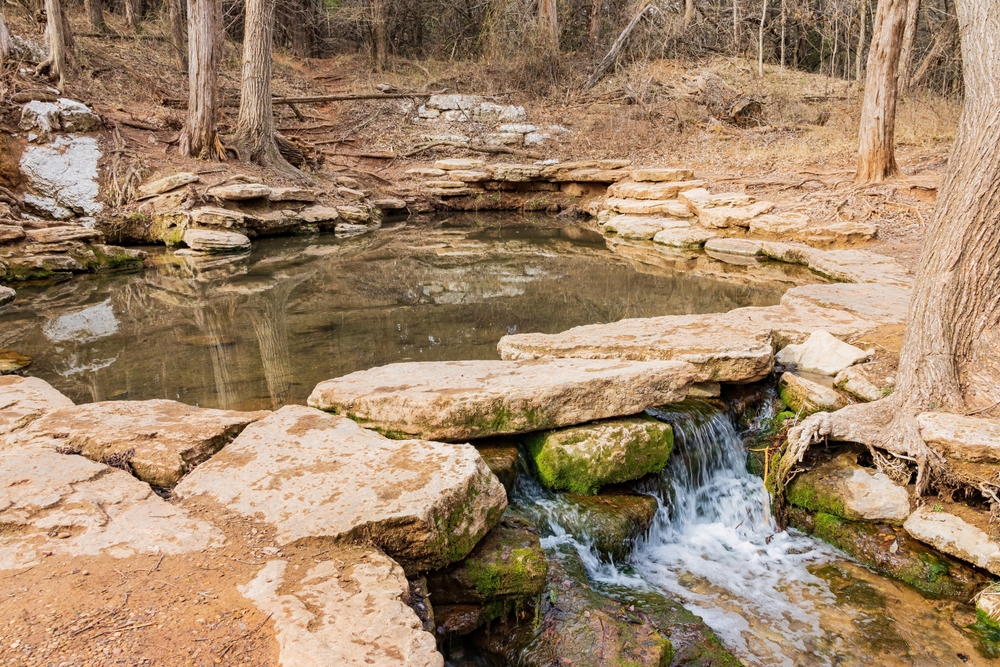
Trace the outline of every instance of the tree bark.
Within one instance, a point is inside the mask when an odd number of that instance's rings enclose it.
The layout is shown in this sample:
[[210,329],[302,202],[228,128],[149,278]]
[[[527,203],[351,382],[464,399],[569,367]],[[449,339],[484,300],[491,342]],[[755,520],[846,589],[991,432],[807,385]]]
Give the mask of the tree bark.
[[548,46],[554,53],[558,53],[559,49],[559,36],[558,9],[556,0],[538,0],[538,17],[543,36]]
[[909,84],[918,24],[920,0],[908,0],[905,28],[899,66],[899,94],[903,95],[909,92]]
[[948,465],[921,440],[915,418],[920,412],[936,410],[990,416],[1000,414],[1000,120],[1000,96],[995,85],[1000,69],[1000,34],[994,19],[1000,15],[1000,0],[956,0],[962,43],[965,104],[935,212],[925,237],[909,310],[894,393],[888,398],[869,404],[853,405],[836,412],[814,415],[788,433],[789,446],[779,465],[779,479],[785,480],[811,443],[826,437],[836,440],[858,442],[918,461],[917,490],[925,492],[931,473]]
[[855,177],[857,183],[881,182],[900,173],[894,154],[894,136],[898,79],[898,67],[905,22],[907,0],[880,0],[877,8],[868,59],[864,98],[859,131],[859,144],[858,167]]
[[187,70],[187,55],[185,43],[185,20],[183,8],[180,0],[168,0],[168,6],[171,35],[171,43],[173,47],[178,67],[181,71]]
[[923,84],[931,70],[940,60],[944,55],[946,51],[952,44],[958,28],[957,20],[952,17],[945,21],[933,43],[932,47],[909,82],[910,89],[916,89]]
[[135,31],[139,30],[142,12],[141,0],[125,0],[124,4],[125,8],[126,21],[128,24],[131,30]]
[[243,157],[257,164],[291,174],[299,174],[280,154],[274,138],[273,106],[271,92],[272,52],[275,0],[246,0],[243,64],[240,107],[234,141],[243,150]]
[[291,50],[295,56],[303,58],[311,57],[314,52],[314,35],[313,28],[315,20],[315,7],[314,0],[298,0],[293,7],[293,16],[290,27],[291,33]]
[[0,13],[0,67],[1,69],[9,57],[13,47],[12,41],[2,13]]
[[764,34],[764,30],[766,21],[768,4],[767,0],[763,0],[762,5],[762,12],[759,26],[758,41],[758,75],[763,78],[764,72],[764,60],[763,56]]
[[373,48],[376,70],[381,71],[386,69],[388,65],[388,35],[386,9],[385,4],[386,0],[372,0],[372,14],[373,28],[372,32],[373,38]]
[[48,74],[49,79],[57,82],[57,86],[61,91],[64,87],[68,72],[69,50],[68,44],[69,40],[67,26],[63,16],[60,0],[45,0],[45,6],[47,21],[46,33],[49,50],[49,58],[38,66],[39,71]]
[[93,32],[98,33],[103,32],[106,27],[103,14],[103,4],[102,0],[84,0],[85,12],[88,18],[89,23]]
[[207,159],[225,160],[225,151],[219,139],[216,125],[218,100],[217,81],[217,72],[221,54],[221,0],[187,0],[188,20],[189,68],[189,97],[187,122],[180,135],[180,150],[181,154]]
[[694,0],[685,0],[685,8],[683,20],[683,27],[686,29],[690,27],[694,19],[695,11],[695,7]]
[[860,81],[863,73],[863,64],[864,60],[863,56],[866,39],[866,33],[868,6],[868,0],[861,0],[860,4],[861,8],[860,15],[859,39],[857,48],[855,80]]
[[[601,11],[603,3],[602,0],[592,0],[591,8],[589,32],[589,39],[591,50],[596,52],[600,44],[601,22]],[[687,17],[685,14],[685,27],[687,24]],[[686,0],[691,3],[694,0]]]

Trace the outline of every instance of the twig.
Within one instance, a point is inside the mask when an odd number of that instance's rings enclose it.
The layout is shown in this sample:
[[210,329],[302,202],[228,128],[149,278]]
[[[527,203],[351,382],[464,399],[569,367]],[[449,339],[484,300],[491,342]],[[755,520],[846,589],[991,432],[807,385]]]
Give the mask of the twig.
[[220,659],[225,656],[228,652],[236,643],[245,639],[256,633],[271,617],[274,612],[270,613],[254,629],[245,633],[240,637],[227,644],[222,650],[220,654]]
[[157,571],[165,556],[161,555],[160,559],[158,561],[155,566],[147,571],[147,574],[154,572],[152,571]]
[[89,639],[92,640],[103,635],[121,631],[137,629],[147,627],[155,624],[157,622],[149,622],[142,624],[111,628],[96,634]]
[[477,146],[455,141],[435,141],[420,146],[400,155],[405,158],[410,157],[435,147],[442,146],[447,146],[465,149],[469,151],[496,154],[507,154],[528,157],[534,159],[544,159],[544,155],[502,146],[497,147]]

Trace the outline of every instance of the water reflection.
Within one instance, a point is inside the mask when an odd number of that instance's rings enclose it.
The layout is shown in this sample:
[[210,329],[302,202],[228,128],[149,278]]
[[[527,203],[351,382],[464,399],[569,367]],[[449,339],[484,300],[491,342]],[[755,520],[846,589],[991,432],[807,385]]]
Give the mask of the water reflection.
[[154,268],[137,274],[82,277],[57,284],[21,287],[16,305],[0,317],[0,345],[35,358],[29,372],[45,379],[78,402],[126,398],[169,398],[203,406],[240,409],[275,408],[290,402],[303,402],[317,381],[396,361],[495,358],[498,338],[510,332],[557,332],[577,325],[638,317],[726,310],[741,306],[774,304],[792,283],[817,279],[797,267],[774,265],[748,267],[723,264],[698,253],[671,253],[649,243],[608,245],[596,231],[547,218],[533,220],[509,216],[466,216],[400,225],[348,240],[328,235],[265,240],[244,256],[200,257],[154,249]]

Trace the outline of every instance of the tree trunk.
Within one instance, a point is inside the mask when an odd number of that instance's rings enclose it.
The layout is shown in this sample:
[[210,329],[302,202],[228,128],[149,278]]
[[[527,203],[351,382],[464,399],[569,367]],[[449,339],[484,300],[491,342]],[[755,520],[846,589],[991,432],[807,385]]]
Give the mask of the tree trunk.
[[185,20],[183,8],[180,0],[168,0],[168,6],[171,35],[171,43],[175,53],[175,57],[179,69],[184,72],[187,68],[187,54],[185,44]]
[[131,30],[135,31],[139,30],[142,12],[141,0],[124,0],[126,20]]
[[588,90],[596,84],[616,61],[622,49],[626,43],[631,33],[645,14],[651,11],[655,11],[655,5],[649,4],[644,4],[634,16],[626,27],[619,35],[609,51],[602,60],[584,85],[584,89]]
[[559,49],[559,38],[558,9],[556,0],[538,0],[539,23],[545,40],[548,46],[554,53],[558,53]]
[[61,8],[61,0],[45,0],[45,6],[47,21],[46,33],[49,50],[49,57],[39,66],[38,70],[43,73],[47,73],[50,80],[57,82],[57,86],[61,91],[64,87],[67,75],[69,57],[68,52],[68,31]]
[[918,461],[918,491],[926,491],[930,472],[948,465],[921,440],[914,416],[927,410],[1000,415],[1000,262],[996,261],[1000,251],[1000,98],[995,85],[1000,67],[1000,35],[994,19],[1000,15],[1000,0],[956,0],[956,8],[961,29],[965,99],[964,108],[935,211],[925,237],[909,310],[894,393],[888,398],[869,404],[852,405],[837,412],[813,415],[788,433],[789,448],[779,464],[779,479],[785,479],[811,443],[823,438],[857,442]]
[[372,0],[373,48],[376,70],[381,71],[386,69],[388,65],[388,35],[386,9],[385,4],[387,0]]
[[905,25],[907,0],[880,0],[877,8],[868,59],[864,98],[859,131],[859,146],[858,169],[854,180],[859,183],[881,182],[900,173],[894,154],[894,137],[899,59]]
[[944,55],[946,51],[952,44],[958,28],[957,18],[951,17],[945,21],[933,43],[932,47],[909,82],[909,87],[914,90],[923,84],[931,70],[940,60]]
[[920,0],[908,0],[905,30],[904,34],[899,66],[899,94],[903,95],[909,92],[910,71],[912,66],[914,48],[918,24]]
[[314,53],[314,38],[315,8],[314,0],[298,0],[292,11],[293,15],[291,23],[291,49],[293,54],[298,57],[305,58],[312,57]]
[[225,151],[219,139],[216,125],[217,119],[217,70],[221,55],[221,0],[187,0],[189,59],[189,97],[187,122],[180,136],[180,153],[205,159],[225,159]]
[[10,34],[6,25],[3,14],[0,12],[0,69],[5,64],[12,50],[13,46]]
[[105,25],[103,13],[103,4],[102,0],[84,0],[85,12],[88,18],[89,23],[93,32],[98,33],[103,32],[106,26]]
[[234,141],[243,151],[243,157],[257,164],[291,174],[298,173],[280,154],[274,138],[273,106],[271,88],[272,64],[272,47],[275,0],[246,0],[242,81],[239,114]]
[[780,70],[782,74],[784,74],[786,61],[786,25],[787,21],[786,6],[786,0],[781,0],[781,22],[780,45]]
[[[589,32],[589,39],[591,50],[596,52],[600,43],[602,0],[592,0],[591,8]],[[687,15],[685,15],[685,27],[687,24]],[[694,0],[688,0],[689,3]]]
[[758,36],[758,75],[763,78],[764,72],[764,59],[763,55],[764,37],[764,30],[766,21],[768,4],[767,0],[763,0],[761,17]]
[[683,25],[685,29],[689,28],[694,19],[695,9],[694,0],[685,0],[685,10],[683,20]]
[[859,39],[857,48],[856,61],[856,65],[855,80],[860,81],[862,76],[864,59],[863,56],[866,39],[866,33],[868,6],[868,0],[861,0]]

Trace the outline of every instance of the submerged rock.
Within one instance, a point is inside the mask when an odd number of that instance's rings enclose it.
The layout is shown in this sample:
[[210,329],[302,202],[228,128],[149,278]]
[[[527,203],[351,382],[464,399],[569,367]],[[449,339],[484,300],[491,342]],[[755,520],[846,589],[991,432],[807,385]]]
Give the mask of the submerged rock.
[[237,589],[273,620],[280,664],[288,666],[321,665],[377,665],[387,667],[444,667],[443,657],[437,652],[434,636],[424,630],[416,613],[408,606],[410,589],[402,568],[379,550],[369,546],[338,546],[330,548],[325,560],[311,565],[303,577],[289,572],[287,561],[272,560],[263,567],[254,579]]
[[922,438],[928,445],[948,458],[966,462],[996,464],[1000,463],[1000,420],[967,416],[940,412],[925,412],[917,416]]
[[388,434],[454,440],[529,432],[584,423],[597,419],[635,414],[649,407],[679,401],[686,395],[694,370],[690,365],[677,362],[632,362],[572,359],[515,362],[493,361],[421,362],[391,364],[320,383],[309,396],[309,406],[342,414]]
[[203,495],[233,512],[272,524],[281,545],[320,537],[375,544],[412,572],[437,568],[463,558],[499,519],[506,505],[506,492],[472,446],[413,440],[394,441],[362,428],[350,420],[302,406],[286,406],[250,426],[216,456],[193,471],[173,490],[176,497],[186,500]]
[[926,505],[913,512],[904,524],[905,530],[913,537],[932,546],[942,552],[964,561],[971,563],[996,575],[1000,575],[1000,543],[991,538],[987,530],[989,523],[989,515],[984,513],[979,517],[974,510],[969,509],[961,516],[949,511],[945,511],[939,506]]
[[503,485],[509,498],[513,491],[519,472],[519,449],[517,443],[513,439],[500,437],[476,440],[474,445],[491,471]]
[[799,345],[792,344],[785,347],[776,356],[776,361],[781,364],[794,366],[802,371],[823,375],[834,376],[846,368],[867,359],[874,353],[870,350],[865,351],[841,341],[825,331],[814,331],[805,342]]
[[856,464],[857,455],[853,452],[845,452],[796,476],[785,492],[785,497],[790,504],[815,512],[821,512],[854,521],[865,520],[900,525],[906,520],[910,513],[909,495],[906,488],[897,484],[882,472],[873,472]]
[[0,377],[0,437],[21,428],[51,411],[74,406],[73,402],[46,382],[38,378],[7,375]]
[[835,390],[789,372],[784,372],[779,381],[779,390],[782,401],[790,408],[802,417],[821,411],[836,411],[848,405],[848,401]]
[[121,471],[74,456],[68,456],[40,447],[20,447],[0,452],[0,524],[6,527],[0,534],[0,569],[18,568],[34,563],[44,552],[77,556],[110,555],[120,559],[140,553],[179,554],[221,545],[224,541],[222,533],[206,522],[191,520],[184,511],[157,496],[148,485]]
[[588,581],[585,568],[574,548],[563,546],[549,552],[548,584],[535,620],[509,618],[474,634],[476,646],[502,664],[511,667],[549,667],[553,665],[572,665],[576,667],[596,667],[613,664],[646,667],[677,665],[704,667],[736,667],[741,664],[724,649],[714,633],[697,617],[675,602],[658,593],[640,592],[614,587],[599,590]]
[[689,223],[678,219],[659,217],[646,217],[631,215],[618,215],[610,218],[604,225],[605,231],[617,233],[621,238],[637,240],[646,240],[654,238],[657,234],[668,228],[678,227],[686,229],[690,227]]
[[991,581],[989,577],[970,566],[927,547],[899,527],[867,522],[855,522],[821,512],[815,513],[796,507],[790,507],[788,514],[789,525],[815,536],[844,551],[874,571],[912,586],[928,597],[950,599],[966,602]]
[[113,401],[87,404],[50,411],[24,428],[0,438],[0,449],[27,446],[44,446],[66,454],[80,454],[95,462],[107,463],[133,473],[138,478],[156,487],[171,487],[192,469],[208,459],[236,437],[247,425],[266,416],[266,412],[243,412],[198,408],[167,400]]
[[573,509],[560,513],[559,521],[561,526],[578,541],[590,546],[602,556],[619,563],[627,562],[638,539],[644,535],[652,525],[659,505],[654,496],[631,493],[610,488],[596,495],[565,494],[561,499]]
[[533,434],[525,440],[543,485],[553,490],[568,490],[587,495],[595,494],[601,486],[633,480],[664,468],[673,447],[673,433],[670,425],[648,417],[611,420],[564,429]]

